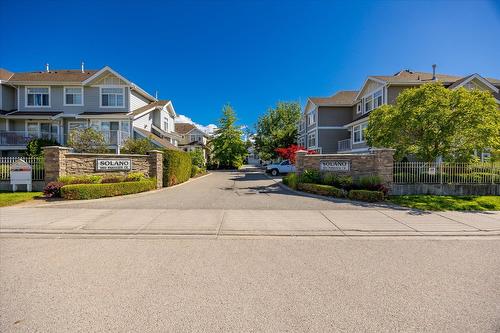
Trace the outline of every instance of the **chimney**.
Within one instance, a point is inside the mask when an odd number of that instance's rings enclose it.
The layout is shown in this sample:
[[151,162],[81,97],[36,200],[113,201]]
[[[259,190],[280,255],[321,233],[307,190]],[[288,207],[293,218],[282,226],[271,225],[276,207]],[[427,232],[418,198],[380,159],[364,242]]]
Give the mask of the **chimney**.
[[155,93],[155,98],[158,99],[158,90],[156,90]]
[[84,67],[84,63],[82,60],[81,65],[81,72],[84,73],[85,72]]
[[49,68],[49,64],[47,63],[45,64],[46,70],[46,72],[50,72]]
[[436,80],[436,64],[434,64],[432,65],[433,71],[432,80]]

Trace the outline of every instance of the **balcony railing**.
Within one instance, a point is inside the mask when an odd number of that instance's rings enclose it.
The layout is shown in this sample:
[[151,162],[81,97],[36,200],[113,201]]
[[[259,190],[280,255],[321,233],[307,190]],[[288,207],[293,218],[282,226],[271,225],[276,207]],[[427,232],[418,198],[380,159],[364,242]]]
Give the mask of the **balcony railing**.
[[337,151],[339,152],[343,152],[351,150],[351,139],[347,139],[339,141],[338,142],[338,147]]
[[[35,138],[53,139],[57,141],[61,144],[66,144],[68,140],[68,135],[64,135],[62,143],[59,136],[57,133],[42,132],[36,133],[27,133],[24,131],[0,131],[0,146],[26,146],[29,141]],[[100,130],[104,137],[104,140],[107,145],[118,146],[122,146],[125,141],[131,137],[129,132],[115,130],[103,131],[105,130]]]
[[56,133],[43,132],[35,133],[27,133],[24,131],[0,131],[0,146],[25,146],[31,139],[36,138],[54,139],[57,141],[60,139]]

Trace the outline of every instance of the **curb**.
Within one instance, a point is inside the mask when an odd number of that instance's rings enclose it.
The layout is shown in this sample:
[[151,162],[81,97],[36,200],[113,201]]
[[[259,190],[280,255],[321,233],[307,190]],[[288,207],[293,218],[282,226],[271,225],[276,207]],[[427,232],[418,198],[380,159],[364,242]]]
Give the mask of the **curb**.
[[[47,207],[62,206],[73,203],[84,203],[101,202],[105,200],[110,201],[114,201],[123,200],[126,198],[132,198],[145,196],[151,194],[162,192],[174,188],[190,183],[208,176],[212,175],[212,171],[202,176],[194,178],[190,178],[188,181],[178,184],[171,186],[144,192],[132,194],[118,196],[112,197],[108,197],[96,199],[84,200],[67,200],[55,201],[50,203],[32,204],[28,204],[22,207]],[[19,205],[7,206],[10,207],[14,207],[24,204],[20,203]]]

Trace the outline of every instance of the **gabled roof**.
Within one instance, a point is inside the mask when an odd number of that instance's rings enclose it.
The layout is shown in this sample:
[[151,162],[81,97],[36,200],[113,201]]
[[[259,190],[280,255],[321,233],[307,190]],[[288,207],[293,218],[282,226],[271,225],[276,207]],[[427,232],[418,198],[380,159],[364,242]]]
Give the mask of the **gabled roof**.
[[468,76],[462,78],[456,81],[451,85],[450,84],[449,89],[454,89],[458,88],[475,79],[481,82],[486,86],[493,91],[497,93],[499,92],[499,88],[493,85],[490,81],[476,73],[477,74],[472,74]]
[[6,81],[10,79],[14,73],[2,68],[0,68],[0,81]]
[[340,91],[335,94],[329,97],[309,97],[309,100],[313,103],[318,106],[352,106],[355,98],[358,92],[359,91]]
[[[433,82],[433,74],[426,72],[420,72],[408,70],[402,70],[392,75],[388,76],[382,75],[369,76],[388,83],[424,83]],[[445,83],[452,83],[460,79],[461,76],[442,74],[435,73],[435,76],[438,81]]]
[[87,70],[83,72],[80,70],[56,70],[47,72],[46,71],[22,72],[14,73],[8,81],[12,83],[21,82],[82,82],[84,81],[96,73],[97,73],[97,70]]
[[190,123],[175,123],[174,127],[176,132],[180,134],[186,134],[190,132],[194,129],[196,129],[198,128],[194,125]]
[[[167,105],[171,103],[171,101],[169,100],[160,100],[150,103],[131,112],[132,115],[137,116],[147,112],[150,111],[154,110],[158,108],[162,108]],[[175,117],[175,112],[174,115]]]
[[152,133],[143,129],[134,126],[133,128],[135,132],[142,136],[146,138],[148,138],[158,145],[163,147],[167,149],[176,150],[181,150],[180,148],[174,145],[167,140],[159,137]]

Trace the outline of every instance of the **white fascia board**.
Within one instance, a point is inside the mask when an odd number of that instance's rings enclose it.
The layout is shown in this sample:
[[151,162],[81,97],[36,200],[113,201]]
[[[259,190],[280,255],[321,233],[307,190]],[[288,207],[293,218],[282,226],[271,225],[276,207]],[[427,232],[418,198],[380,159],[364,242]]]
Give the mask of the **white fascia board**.
[[481,76],[479,74],[475,73],[467,79],[462,82],[453,89],[456,89],[463,86],[467,83],[473,80],[473,79],[477,79],[478,80],[484,84],[489,88],[496,93],[500,92],[499,91],[499,89],[493,85],[487,80]]
[[[373,81],[386,85],[387,83],[386,81],[382,80],[369,76],[368,76],[364,83],[361,87],[361,88],[357,94],[354,100],[355,101],[357,101],[360,96],[361,93],[368,82],[369,81]],[[356,104],[355,102],[353,105]]]

